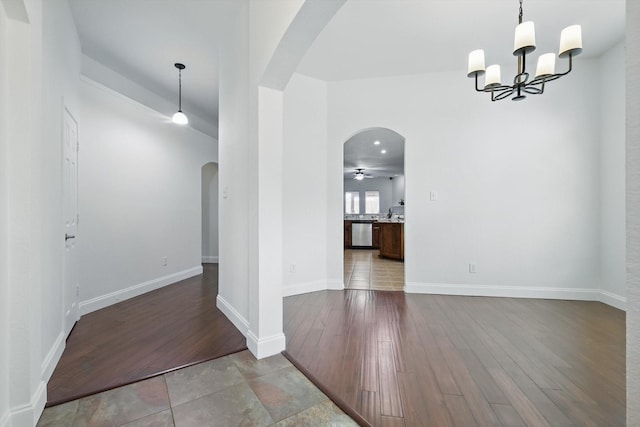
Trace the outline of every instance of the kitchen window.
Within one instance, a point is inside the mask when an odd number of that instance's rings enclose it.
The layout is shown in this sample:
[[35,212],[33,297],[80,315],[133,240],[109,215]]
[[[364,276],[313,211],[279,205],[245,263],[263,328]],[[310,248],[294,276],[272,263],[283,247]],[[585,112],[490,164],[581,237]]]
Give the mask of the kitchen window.
[[346,191],[345,194],[345,210],[346,214],[360,214],[360,203],[359,192],[355,191]]
[[365,214],[376,214],[380,213],[380,200],[379,191],[365,191]]

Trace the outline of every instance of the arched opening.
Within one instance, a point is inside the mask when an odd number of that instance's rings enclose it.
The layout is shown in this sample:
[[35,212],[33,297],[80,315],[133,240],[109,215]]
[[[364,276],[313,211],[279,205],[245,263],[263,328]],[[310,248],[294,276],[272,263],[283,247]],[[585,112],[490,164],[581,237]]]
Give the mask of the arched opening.
[[219,258],[218,243],[218,164],[211,162],[204,165],[201,172],[202,180],[201,190],[202,192],[202,201],[201,205],[202,213],[202,238],[201,249],[202,263],[218,263]]
[[343,280],[345,289],[381,290],[400,291],[404,290],[404,234],[405,208],[404,137],[391,129],[376,127],[358,131],[345,142],[343,148],[343,202],[344,224]]

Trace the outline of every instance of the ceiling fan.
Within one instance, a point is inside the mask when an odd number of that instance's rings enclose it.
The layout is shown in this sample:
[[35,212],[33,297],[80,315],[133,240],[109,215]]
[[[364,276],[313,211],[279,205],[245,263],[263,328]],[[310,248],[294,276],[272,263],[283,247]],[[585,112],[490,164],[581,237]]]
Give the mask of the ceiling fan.
[[365,178],[373,178],[373,176],[367,174],[366,176],[363,168],[356,168],[354,174],[354,178],[352,179],[358,180],[362,180]]

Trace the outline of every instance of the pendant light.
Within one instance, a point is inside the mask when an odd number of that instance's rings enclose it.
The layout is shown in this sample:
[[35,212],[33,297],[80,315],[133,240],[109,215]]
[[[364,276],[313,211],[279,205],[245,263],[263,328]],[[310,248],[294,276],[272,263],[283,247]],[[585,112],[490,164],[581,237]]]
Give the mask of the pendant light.
[[179,107],[178,111],[174,114],[172,118],[173,122],[180,125],[184,125],[188,124],[188,119],[186,115],[182,112],[181,105],[181,74],[182,70],[186,68],[184,64],[178,63],[173,64],[179,71]]

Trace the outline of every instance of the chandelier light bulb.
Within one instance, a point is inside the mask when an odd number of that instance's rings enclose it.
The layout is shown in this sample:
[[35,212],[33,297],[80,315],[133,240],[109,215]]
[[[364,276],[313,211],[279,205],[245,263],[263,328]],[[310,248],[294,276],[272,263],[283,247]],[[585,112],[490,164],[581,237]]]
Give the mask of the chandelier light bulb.
[[582,44],[581,25],[572,25],[562,30],[560,42],[559,57],[562,58],[569,56],[571,54],[575,56],[582,52]]
[[535,77],[544,77],[552,75],[555,73],[555,53],[548,53],[540,56],[538,60]]
[[514,46],[514,50],[513,54],[517,56],[534,51],[536,47],[535,36],[535,27],[533,21],[530,21],[519,24],[515,30]]
[[472,76],[475,73],[484,73],[485,69],[485,57],[483,49],[473,50],[469,55],[468,62],[468,76]]
[[501,74],[500,65],[493,64],[487,67],[486,71],[485,84],[485,88],[497,87],[501,85]]

